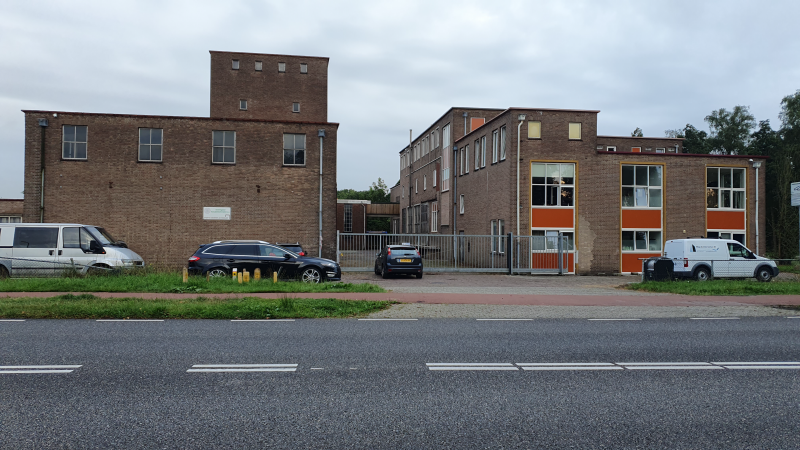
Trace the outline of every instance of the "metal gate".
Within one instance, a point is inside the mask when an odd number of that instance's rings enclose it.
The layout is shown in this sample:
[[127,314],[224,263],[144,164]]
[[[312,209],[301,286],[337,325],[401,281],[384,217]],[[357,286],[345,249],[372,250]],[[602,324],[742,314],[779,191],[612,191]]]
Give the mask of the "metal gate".
[[423,260],[424,270],[428,272],[477,272],[561,274],[571,272],[570,266],[573,262],[570,257],[571,252],[568,246],[568,238],[561,233],[557,236],[524,236],[516,237],[511,233],[504,235],[463,235],[360,233],[337,233],[337,248],[336,259],[343,271],[374,271],[376,256],[384,245],[409,244],[417,248]]

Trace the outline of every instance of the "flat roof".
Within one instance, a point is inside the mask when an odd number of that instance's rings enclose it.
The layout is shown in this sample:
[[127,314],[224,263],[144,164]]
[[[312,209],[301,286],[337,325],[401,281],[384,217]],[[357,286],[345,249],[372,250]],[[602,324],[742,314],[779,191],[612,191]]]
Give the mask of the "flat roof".
[[649,155],[651,156],[656,155],[660,157],[664,156],[675,157],[705,157],[726,158],[743,159],[741,158],[756,159],[769,159],[769,156],[755,155],[730,155],[708,154],[682,153],[667,153],[645,152],[634,152],[614,151],[596,150],[596,153],[601,154],[606,154],[610,155],[621,154],[628,156],[634,155],[645,156]]
[[602,138],[607,139],[637,139],[660,140],[683,140],[686,138],[673,137],[675,138],[669,137],[649,137],[643,136],[645,137],[629,136],[618,136],[598,135],[597,137],[598,139]]
[[65,114],[91,116],[107,116],[118,117],[164,119],[194,120],[217,121],[248,122],[271,123],[306,124],[323,125],[334,125],[338,127],[340,123],[328,122],[294,121],[278,120],[249,119],[241,118],[209,117],[187,116],[142,115],[132,114],[100,113],[77,112],[61,111],[29,110],[22,110],[23,113],[28,114],[42,113],[45,114]]
[[285,56],[283,57],[302,58],[308,58],[329,60],[329,57],[308,56],[298,55],[275,54],[261,53],[239,52],[219,51],[209,50],[209,53],[228,54],[252,55],[255,56],[273,56],[278,57]]

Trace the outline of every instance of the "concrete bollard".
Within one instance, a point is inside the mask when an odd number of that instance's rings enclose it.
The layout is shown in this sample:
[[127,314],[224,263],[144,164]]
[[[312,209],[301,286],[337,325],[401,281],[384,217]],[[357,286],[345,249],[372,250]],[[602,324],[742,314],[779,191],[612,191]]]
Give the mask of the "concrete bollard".
[[254,279],[255,281],[259,281],[261,277],[261,273],[260,268],[256,268],[254,271]]
[[187,283],[188,281],[188,268],[184,267],[183,270],[183,283]]
[[249,271],[245,270],[243,276],[243,280],[245,283],[249,283],[250,281],[250,275]]

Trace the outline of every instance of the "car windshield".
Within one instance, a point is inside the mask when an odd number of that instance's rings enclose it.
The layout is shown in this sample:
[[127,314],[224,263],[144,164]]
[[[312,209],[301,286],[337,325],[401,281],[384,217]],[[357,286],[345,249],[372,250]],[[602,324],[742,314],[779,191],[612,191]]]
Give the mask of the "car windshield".
[[417,252],[416,253],[416,249],[410,248],[392,248],[391,250],[390,248],[392,256],[393,255],[402,256],[416,256]]
[[104,228],[98,227],[88,226],[84,228],[96,239],[103,245],[113,245],[117,242]]

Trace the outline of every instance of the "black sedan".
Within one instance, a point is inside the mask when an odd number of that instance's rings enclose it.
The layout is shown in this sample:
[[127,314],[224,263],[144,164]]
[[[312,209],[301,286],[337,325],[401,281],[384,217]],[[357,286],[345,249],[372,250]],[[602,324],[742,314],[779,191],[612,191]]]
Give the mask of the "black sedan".
[[423,263],[419,251],[414,247],[410,245],[387,245],[381,249],[381,252],[377,254],[374,271],[385,279],[394,274],[414,274],[418,278],[422,278],[423,274]]
[[302,256],[278,246],[264,241],[218,241],[213,243],[201,245],[195,253],[189,258],[188,269],[190,273],[204,275],[208,274],[213,277],[224,276],[229,276],[235,268],[239,271],[248,270],[252,275],[257,267],[264,277],[271,277],[273,273],[277,273],[280,279],[298,278],[305,282],[314,283],[325,281],[341,281],[341,270],[339,265],[334,261],[328,259]]

